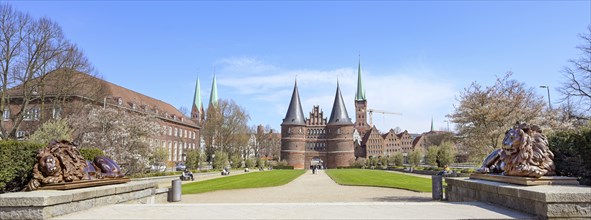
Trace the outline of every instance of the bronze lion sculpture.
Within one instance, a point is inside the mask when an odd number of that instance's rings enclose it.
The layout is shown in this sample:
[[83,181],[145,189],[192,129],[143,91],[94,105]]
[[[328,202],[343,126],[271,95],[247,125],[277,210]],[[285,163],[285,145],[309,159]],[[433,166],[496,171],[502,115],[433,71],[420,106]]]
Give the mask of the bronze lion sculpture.
[[48,146],[40,150],[36,158],[37,160],[33,167],[33,177],[26,186],[25,190],[29,191],[34,190],[44,185],[59,183],[98,179],[106,178],[119,178],[124,176],[119,167],[112,159],[102,156],[97,156],[93,163],[84,159],[80,153],[79,149],[73,144],[67,141],[52,141]]
[[480,173],[500,173],[504,175],[511,176],[533,177],[538,178],[545,175],[555,175],[555,166],[553,161],[554,155],[549,149],[547,139],[538,126],[534,125],[531,126],[527,124],[517,122],[515,126],[511,128],[507,131],[503,140],[503,148],[495,150],[485,159],[482,166],[476,171]]

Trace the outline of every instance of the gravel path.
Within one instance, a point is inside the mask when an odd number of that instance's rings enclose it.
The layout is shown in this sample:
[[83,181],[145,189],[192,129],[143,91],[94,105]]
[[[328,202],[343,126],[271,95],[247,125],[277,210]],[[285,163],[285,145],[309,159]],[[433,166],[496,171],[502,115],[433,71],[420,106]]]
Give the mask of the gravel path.
[[216,191],[205,193],[189,195],[183,195],[181,203],[197,203],[201,204],[206,203],[288,203],[311,202],[426,202],[431,201],[431,193],[422,193],[405,190],[388,188],[374,187],[344,186],[336,184],[322,169],[316,175],[309,171],[286,185],[274,187]]

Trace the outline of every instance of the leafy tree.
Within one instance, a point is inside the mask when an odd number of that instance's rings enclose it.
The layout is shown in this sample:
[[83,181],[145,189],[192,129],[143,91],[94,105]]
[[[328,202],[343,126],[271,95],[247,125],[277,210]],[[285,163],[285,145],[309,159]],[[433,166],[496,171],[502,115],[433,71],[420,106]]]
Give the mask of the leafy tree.
[[394,154],[392,158],[393,161],[392,161],[395,166],[402,166],[404,162],[404,158],[402,154],[398,152]]
[[383,169],[387,169],[388,165],[388,158],[386,157],[382,157],[380,158],[381,168]]
[[258,158],[257,161],[257,166],[260,170],[260,168],[265,168],[266,166],[266,160],[262,158]]
[[67,120],[63,119],[56,119],[54,120],[49,120],[44,123],[30,136],[29,141],[36,143],[43,144],[47,144],[54,140],[58,140],[56,141],[63,140],[72,141],[72,129],[68,125]]
[[242,165],[242,161],[243,161],[241,156],[236,154],[231,156],[231,164],[232,168],[240,168]]
[[581,57],[569,60],[570,66],[565,66],[563,72],[566,80],[563,85],[559,90],[565,97],[562,102],[567,102],[568,106],[573,108],[572,117],[574,117],[589,120],[591,116],[588,112],[591,112],[591,26],[588,26],[588,33],[584,34],[579,34],[584,43],[577,47],[581,52]]
[[408,159],[410,164],[414,166],[419,166],[421,162],[422,154],[421,150],[417,148],[418,149],[415,149],[408,154]]
[[[186,152],[186,159],[185,164],[188,169],[194,169],[192,170],[198,169],[199,164],[200,160],[200,151],[195,149],[188,149]],[[163,148],[159,148],[164,150],[166,150]]]
[[526,88],[524,84],[510,79],[511,73],[509,72],[502,78],[497,78],[495,85],[484,87],[475,82],[459,94],[459,104],[451,115],[447,115],[455,125],[459,136],[464,137],[460,140],[464,146],[466,146],[471,161],[480,161],[494,149],[499,148],[505,133],[507,129],[514,125],[518,121],[530,122],[541,115],[545,103],[542,98],[534,93],[532,88]]
[[437,154],[437,158],[440,162],[440,166],[450,165],[454,162],[456,153],[453,146],[453,143],[449,142],[443,142],[439,147]]
[[430,146],[427,150],[427,154],[425,159],[426,159],[425,163],[432,166],[437,166],[438,147],[436,146]]
[[223,151],[219,150],[215,152],[215,156],[213,160],[213,165],[214,169],[216,169],[220,170],[229,166],[230,165],[229,161],[228,154]]

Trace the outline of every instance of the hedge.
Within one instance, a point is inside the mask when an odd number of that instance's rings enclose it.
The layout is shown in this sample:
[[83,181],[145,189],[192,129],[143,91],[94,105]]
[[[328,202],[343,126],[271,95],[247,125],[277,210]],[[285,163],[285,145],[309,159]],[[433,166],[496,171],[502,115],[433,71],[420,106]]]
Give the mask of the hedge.
[[292,170],[295,168],[292,166],[286,166],[288,165],[284,166],[278,165],[279,166],[274,166],[273,169],[277,169],[288,170]]
[[551,151],[554,153],[554,163],[555,161],[557,175],[566,176],[577,177],[581,185],[591,185],[591,127],[583,127],[576,130],[566,130],[553,133],[554,134],[549,135],[548,139]]
[[0,193],[20,191],[24,188],[32,176],[32,170],[36,160],[36,155],[38,154],[38,150],[46,146],[45,145],[28,142],[12,141],[0,141]]

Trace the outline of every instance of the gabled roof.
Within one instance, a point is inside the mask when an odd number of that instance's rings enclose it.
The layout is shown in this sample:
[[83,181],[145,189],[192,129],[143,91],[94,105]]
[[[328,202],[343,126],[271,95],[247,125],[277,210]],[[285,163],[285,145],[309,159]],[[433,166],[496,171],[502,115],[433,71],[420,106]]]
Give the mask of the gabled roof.
[[299,94],[296,80],[289,107],[285,117],[281,125],[300,125],[304,126],[306,125],[306,121],[303,112],[299,96]]
[[335,98],[329,122],[326,124],[331,125],[353,125],[352,121],[351,120],[348,115],[340,90],[339,84],[337,81],[337,90],[335,96]]
[[[88,74],[71,70],[60,69],[49,73],[45,77],[43,83],[43,88],[38,88],[46,96],[74,96],[92,100],[96,103],[104,104],[108,104],[113,106],[117,106],[140,112],[144,112],[157,115],[164,118],[168,118],[173,121],[173,115],[180,120],[184,115],[178,109],[167,103],[120,86]],[[22,86],[20,85],[10,89],[12,93],[19,94],[22,90]],[[189,120],[183,120],[182,123],[196,126],[197,125]],[[68,83],[67,90],[59,86]],[[74,86],[72,84],[81,84]]]

